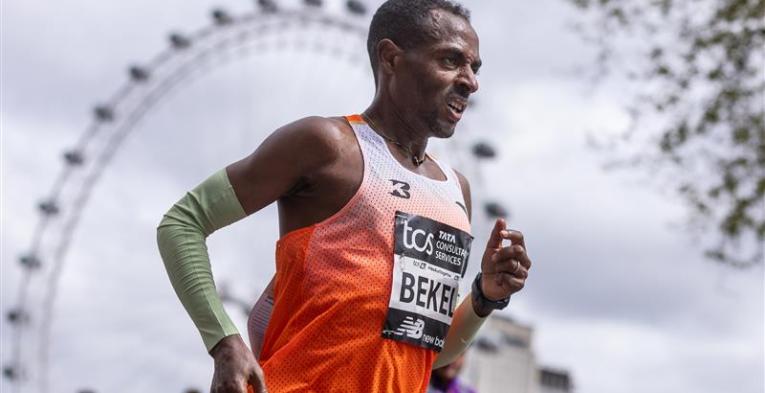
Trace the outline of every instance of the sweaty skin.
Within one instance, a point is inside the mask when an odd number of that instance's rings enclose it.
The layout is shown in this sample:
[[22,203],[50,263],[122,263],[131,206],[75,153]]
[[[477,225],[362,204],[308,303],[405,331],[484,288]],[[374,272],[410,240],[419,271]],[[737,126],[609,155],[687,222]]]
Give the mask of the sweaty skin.
[[[443,10],[433,10],[432,15],[432,42],[417,48],[403,49],[387,38],[377,44],[378,67],[378,85],[373,101],[365,113],[375,131],[399,142],[404,148],[389,142],[388,147],[395,158],[408,170],[429,178],[442,180],[446,177],[432,160],[426,159],[421,166],[414,166],[410,153],[423,158],[429,137],[446,138],[452,135],[470,95],[478,90],[476,74],[481,65],[477,35],[466,19]],[[362,181],[363,158],[352,128],[344,118],[309,117],[289,124],[275,131],[251,155],[226,167],[226,174],[238,201],[247,216],[274,202],[278,202],[280,235],[320,222],[340,210],[352,197]],[[505,299],[523,287],[531,265],[520,232],[506,230],[504,222],[499,219],[492,232],[481,262],[483,276],[481,287],[485,296],[492,300]],[[262,373],[255,358],[237,333],[221,339],[210,351],[215,361],[215,369],[211,389],[213,393],[246,393],[245,381],[265,392]],[[449,333],[444,350],[448,355],[439,356],[437,363],[445,363],[464,349],[487,314],[478,315],[467,295],[456,311],[455,323]],[[470,207],[469,184],[463,176],[458,175],[469,211]],[[510,240],[512,245],[503,247],[503,240]]]

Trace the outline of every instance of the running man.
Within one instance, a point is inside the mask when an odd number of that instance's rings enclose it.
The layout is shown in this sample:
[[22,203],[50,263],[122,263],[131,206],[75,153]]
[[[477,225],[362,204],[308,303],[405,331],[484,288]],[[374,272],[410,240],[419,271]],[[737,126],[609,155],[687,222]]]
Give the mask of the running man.
[[[308,117],[276,130],[249,156],[216,173],[186,195],[169,210],[158,227],[158,245],[172,285],[201,335],[215,367],[211,390],[215,393],[245,393],[249,385],[259,392],[363,392],[426,392],[431,370],[449,363],[462,353],[490,312],[506,307],[511,295],[523,287],[531,265],[521,232],[507,229],[504,220],[497,220],[481,258],[481,273],[474,278],[470,297],[458,298],[459,282],[464,276],[471,246],[469,184],[463,176],[425,152],[429,137],[450,138],[467,105],[469,96],[478,90],[477,73],[481,65],[478,38],[465,8],[448,0],[389,0],[376,11],[369,30],[368,49],[377,88],[373,101],[363,114],[332,118]],[[281,236],[276,246],[276,273],[273,280],[273,307],[257,360],[223,309],[213,279],[204,238],[216,230],[256,212],[277,201]]]

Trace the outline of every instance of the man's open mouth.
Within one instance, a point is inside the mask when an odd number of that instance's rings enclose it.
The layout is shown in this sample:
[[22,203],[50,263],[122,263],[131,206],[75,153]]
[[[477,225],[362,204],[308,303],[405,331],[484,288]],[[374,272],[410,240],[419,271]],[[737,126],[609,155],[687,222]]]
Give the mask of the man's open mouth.
[[458,114],[462,114],[466,108],[467,105],[466,102],[458,101],[450,101],[448,104],[449,108],[451,108],[454,112]]

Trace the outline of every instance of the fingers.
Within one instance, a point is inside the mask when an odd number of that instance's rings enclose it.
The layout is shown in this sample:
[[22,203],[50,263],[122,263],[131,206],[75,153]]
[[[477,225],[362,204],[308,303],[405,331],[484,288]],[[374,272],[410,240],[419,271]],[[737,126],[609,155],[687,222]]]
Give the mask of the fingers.
[[519,278],[524,279],[528,277],[528,269],[524,267],[522,263],[516,259],[507,259],[496,262],[495,267],[493,271],[495,273],[503,273],[518,277]]
[[517,291],[523,288],[525,284],[525,275],[522,279],[516,275],[506,274],[507,273],[497,274],[497,278],[501,281],[501,286],[512,288]]
[[524,247],[525,249],[525,242],[523,234],[520,231],[508,229],[504,231],[505,233],[503,238],[511,241],[513,243],[511,244],[516,244]]
[[256,379],[252,379],[251,381],[247,383],[247,386],[246,393],[267,393],[267,391],[265,387],[265,384],[261,382]]
[[[211,393],[249,393],[249,386],[244,381],[240,379],[239,381],[216,382],[214,381],[211,389]],[[258,393],[257,391],[254,393]]]
[[216,358],[215,370],[211,387],[211,393],[267,393],[264,375],[262,370],[250,352],[245,352],[245,356],[241,358],[236,357],[220,360]]
[[[503,288],[511,293],[517,292],[524,287],[528,273],[525,269],[521,268],[514,274],[506,272],[484,273],[487,279],[491,280],[493,285],[500,288]],[[503,296],[502,298],[507,296]]]
[[525,240],[523,234],[519,231],[506,228],[506,223],[504,219],[500,218],[495,221],[495,224],[491,231],[489,239],[487,243],[487,249],[499,250],[503,248],[503,240],[509,240],[513,246],[517,246],[511,250],[513,251],[507,251],[523,255],[518,255],[517,259],[528,269],[531,263],[526,253],[526,249]]
[[495,224],[490,234],[489,239],[487,243],[487,249],[498,249],[502,247],[502,242],[506,235],[502,233],[506,231],[506,226],[505,219],[499,218],[495,222]]
[[519,261],[522,266],[527,270],[531,268],[531,261],[528,256],[524,247],[520,245],[513,245],[501,248],[491,259],[496,263],[507,260],[513,259]]
[[262,370],[259,366],[257,369],[253,370],[248,380],[247,393],[267,393],[267,387],[266,389],[265,379]]
[[246,393],[268,393],[265,387],[260,385],[248,383]]

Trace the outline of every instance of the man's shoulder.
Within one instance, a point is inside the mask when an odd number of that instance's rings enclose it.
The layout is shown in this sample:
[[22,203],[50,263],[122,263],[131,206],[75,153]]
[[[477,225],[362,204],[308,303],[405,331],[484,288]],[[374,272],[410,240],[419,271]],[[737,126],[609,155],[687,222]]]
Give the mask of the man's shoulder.
[[346,134],[353,131],[351,127],[344,117],[333,117],[309,116],[297,120],[283,127],[292,129],[297,132],[304,133],[318,137],[329,137],[338,136],[338,134]]
[[288,134],[293,138],[303,140],[313,144],[316,148],[337,146],[335,144],[346,142],[353,134],[353,129],[343,117],[332,117],[310,116],[295,121],[282,127],[279,131]]
[[318,155],[328,159],[335,158],[346,149],[350,143],[356,144],[352,126],[342,117],[332,117],[308,116],[285,125],[274,132],[275,139],[286,145],[291,146],[294,154],[309,153],[314,156]]

